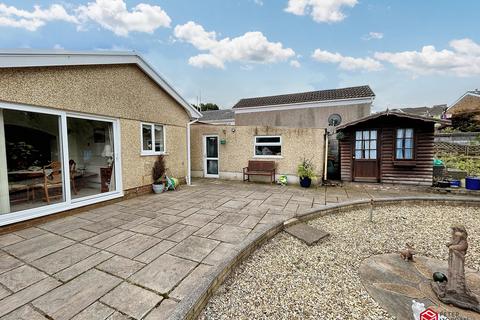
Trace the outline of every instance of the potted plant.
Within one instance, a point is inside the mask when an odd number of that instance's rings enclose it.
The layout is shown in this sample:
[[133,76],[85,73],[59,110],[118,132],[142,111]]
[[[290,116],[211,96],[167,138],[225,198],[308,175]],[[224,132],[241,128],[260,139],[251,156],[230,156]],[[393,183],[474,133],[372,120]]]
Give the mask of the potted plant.
[[298,164],[297,173],[300,180],[300,185],[305,188],[309,188],[311,184],[313,178],[315,177],[314,168],[313,164],[311,159],[307,159],[305,157],[299,165]]
[[152,171],[152,177],[153,181],[152,188],[154,192],[154,193],[158,194],[163,192],[165,188],[165,170],[166,172],[165,164],[165,160],[163,155],[159,155],[153,166]]

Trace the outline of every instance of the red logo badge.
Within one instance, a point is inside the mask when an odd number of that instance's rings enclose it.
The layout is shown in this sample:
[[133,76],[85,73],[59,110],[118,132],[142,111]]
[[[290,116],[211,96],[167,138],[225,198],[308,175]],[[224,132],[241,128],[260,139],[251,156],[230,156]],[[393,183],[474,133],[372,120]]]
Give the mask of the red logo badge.
[[431,309],[427,309],[421,313],[420,316],[420,320],[438,320],[438,313],[434,311]]

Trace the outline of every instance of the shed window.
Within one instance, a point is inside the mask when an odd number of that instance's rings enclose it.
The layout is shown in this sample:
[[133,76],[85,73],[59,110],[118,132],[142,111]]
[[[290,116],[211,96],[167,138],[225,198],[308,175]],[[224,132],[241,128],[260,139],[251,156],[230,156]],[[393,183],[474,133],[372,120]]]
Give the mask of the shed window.
[[163,125],[156,124],[142,123],[141,128],[142,149],[141,151],[142,155],[152,155],[165,153],[165,130]]
[[405,128],[403,129],[397,129],[396,140],[396,160],[412,160],[414,157],[414,145],[413,128]]
[[367,130],[365,131],[356,131],[355,142],[355,159],[377,159],[377,130]]
[[282,154],[282,141],[281,136],[256,136],[254,143],[254,156],[259,157],[280,157]]

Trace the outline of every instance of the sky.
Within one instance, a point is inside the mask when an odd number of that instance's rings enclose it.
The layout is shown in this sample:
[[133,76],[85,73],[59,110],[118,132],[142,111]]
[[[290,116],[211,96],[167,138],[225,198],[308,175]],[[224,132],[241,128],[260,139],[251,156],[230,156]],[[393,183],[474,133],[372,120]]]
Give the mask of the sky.
[[184,0],[0,0],[0,49],[100,50],[137,51],[171,84],[191,103],[211,102],[230,109],[240,98],[291,93],[363,85],[370,85],[376,95],[374,111],[389,108],[427,106],[439,104],[451,104],[466,91],[480,88],[480,21],[478,17],[480,1],[418,0],[380,1],[376,0]]

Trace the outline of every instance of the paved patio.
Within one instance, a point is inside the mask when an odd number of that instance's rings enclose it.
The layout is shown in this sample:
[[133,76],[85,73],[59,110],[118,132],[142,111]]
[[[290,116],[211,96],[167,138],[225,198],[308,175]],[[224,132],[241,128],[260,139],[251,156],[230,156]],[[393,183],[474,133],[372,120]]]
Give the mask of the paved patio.
[[0,319],[19,320],[53,319],[57,320],[82,319],[94,320],[99,319],[166,319],[180,301],[189,294],[199,280],[223,261],[235,255],[239,245],[247,236],[261,232],[273,224],[287,219],[306,210],[349,200],[429,194],[410,188],[380,188],[350,185],[346,187],[322,187],[306,189],[273,185],[198,179],[191,187],[184,186],[180,190],[159,195],[148,195],[110,205],[19,231],[0,236]]

